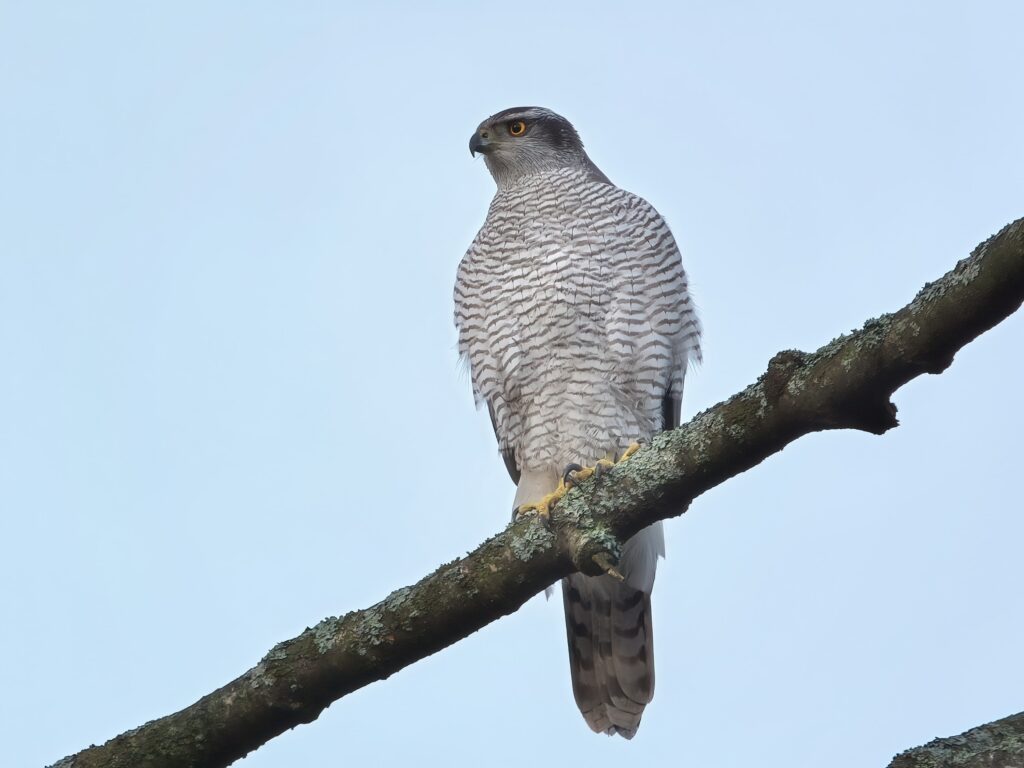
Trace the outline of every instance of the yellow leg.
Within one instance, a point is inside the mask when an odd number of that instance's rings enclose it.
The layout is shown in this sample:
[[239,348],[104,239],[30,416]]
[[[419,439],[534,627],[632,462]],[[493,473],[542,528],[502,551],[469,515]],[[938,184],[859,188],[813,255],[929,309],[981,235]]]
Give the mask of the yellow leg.
[[623,462],[627,460],[641,448],[641,443],[634,442],[625,450],[617,462],[619,463]]
[[517,511],[517,515],[536,514],[544,518],[550,518],[550,512],[561,498],[575,485],[587,479],[596,473],[610,469],[617,463],[621,463],[627,460],[642,446],[638,443],[634,442],[627,448],[616,462],[606,459],[599,459],[594,466],[585,467],[571,473],[568,484],[564,475],[556,489],[536,502],[521,505]]
[[535,514],[546,519],[550,517],[550,511],[555,505],[565,494],[571,486],[567,486],[562,478],[554,491],[546,495],[536,502],[533,502],[521,505],[516,512],[517,516],[531,514]]

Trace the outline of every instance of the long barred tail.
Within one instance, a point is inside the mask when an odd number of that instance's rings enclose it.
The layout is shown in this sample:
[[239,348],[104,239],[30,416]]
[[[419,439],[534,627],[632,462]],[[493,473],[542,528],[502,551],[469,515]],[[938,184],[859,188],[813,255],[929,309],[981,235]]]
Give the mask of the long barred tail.
[[621,565],[628,580],[624,583],[607,576],[591,577],[576,573],[562,580],[562,584],[573,691],[577,703],[589,727],[596,732],[615,734],[631,739],[637,731],[645,705],[653,699],[655,681],[653,637],[650,596],[657,556],[664,551],[660,527],[642,532],[627,543]]
[[[618,567],[625,578],[624,583],[609,576],[590,577],[575,573],[562,581],[572,683],[575,699],[591,730],[632,738],[636,733],[645,705],[651,701],[654,691],[654,663],[650,597],[653,587],[658,557],[665,554],[662,524],[658,522],[639,532],[625,543]],[[555,472],[528,471],[519,478],[514,507],[539,499],[558,484]]]

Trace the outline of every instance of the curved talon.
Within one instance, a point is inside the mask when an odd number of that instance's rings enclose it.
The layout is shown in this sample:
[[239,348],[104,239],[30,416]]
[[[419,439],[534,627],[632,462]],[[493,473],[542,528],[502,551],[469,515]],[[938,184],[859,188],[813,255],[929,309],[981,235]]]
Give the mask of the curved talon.
[[550,512],[556,505],[557,499],[550,498],[550,494],[539,501],[522,505],[515,511],[515,519],[527,515],[536,515],[546,520],[550,518]]
[[574,472],[573,477],[572,476],[573,485],[579,484],[593,475],[595,471],[595,467],[586,467]]
[[581,465],[574,463],[570,463],[565,468],[562,478],[562,484],[569,488],[570,488],[576,483],[576,473],[584,469]]
[[[632,456],[642,446],[637,442],[633,442],[616,461],[605,459],[598,460],[594,466],[584,467],[574,463],[567,465],[556,489],[539,500],[535,502],[524,504],[514,510],[513,519],[518,519],[521,515],[535,514],[543,519],[545,523],[549,522],[550,514],[560,500],[571,488],[592,476],[600,477],[603,473]],[[611,575],[618,573],[609,560],[607,572]]]

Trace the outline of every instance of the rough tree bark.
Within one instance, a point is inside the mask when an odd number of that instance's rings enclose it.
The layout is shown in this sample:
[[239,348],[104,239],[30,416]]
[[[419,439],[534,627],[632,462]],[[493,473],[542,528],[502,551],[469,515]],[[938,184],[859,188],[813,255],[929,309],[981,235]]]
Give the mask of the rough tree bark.
[[971,729],[957,736],[936,739],[922,746],[908,750],[895,758],[887,768],[1024,768],[1024,712]]
[[[905,308],[867,322],[861,330],[838,338],[813,353],[789,350],[775,355],[758,381],[677,429],[661,435],[611,472],[583,483],[562,499],[548,527],[536,518],[520,519],[470,554],[444,566],[411,587],[400,589],[370,608],[327,619],[271,649],[255,667],[186,708],[59,761],[55,766],[156,768],[167,766],[224,767],[286,730],[314,720],[332,702],[445,647],[518,608],[533,595],[576,569],[595,574],[616,560],[620,542],[652,522],[682,514],[694,498],[723,481],[750,468],[799,437],[816,431],[849,428],[881,434],[897,425],[891,394],[914,377],[947,369],[958,349],[1014,312],[1024,302],[1024,218],[993,235],[944,277],[925,286]],[[1022,714],[908,753],[893,762],[893,768],[954,765],[1008,765],[1012,763],[964,762],[959,758],[989,749],[1022,758]]]

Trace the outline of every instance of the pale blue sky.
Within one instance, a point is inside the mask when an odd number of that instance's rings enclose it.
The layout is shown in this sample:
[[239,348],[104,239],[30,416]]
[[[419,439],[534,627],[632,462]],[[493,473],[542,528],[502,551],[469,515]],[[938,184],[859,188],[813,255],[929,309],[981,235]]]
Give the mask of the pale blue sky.
[[[541,103],[573,119],[597,164],[617,183],[650,199],[674,226],[706,324],[705,363],[687,382],[688,415],[748,385],[780,348],[813,349],[871,316],[900,306],[992,232],[1024,213],[1021,3],[538,3],[509,3],[104,3],[0,2],[0,698],[3,765],[40,765],[186,705],[250,667],[274,644],[326,616],[366,606],[471,548],[506,523],[513,490],[454,352],[450,294],[457,262],[484,217],[493,182],[465,145],[478,120],[506,106]],[[633,760],[646,765],[884,766],[897,750],[1023,709],[1020,483],[1024,316],[1016,316],[966,349],[946,374],[916,381],[897,395],[902,426],[883,438],[845,432],[812,436],[697,501],[685,518],[667,524],[668,552],[654,591],[659,690],[633,743],[591,735],[570,694],[560,602],[539,600],[452,648],[336,703],[316,722],[282,736],[241,763],[247,768],[348,763],[517,766]]]

